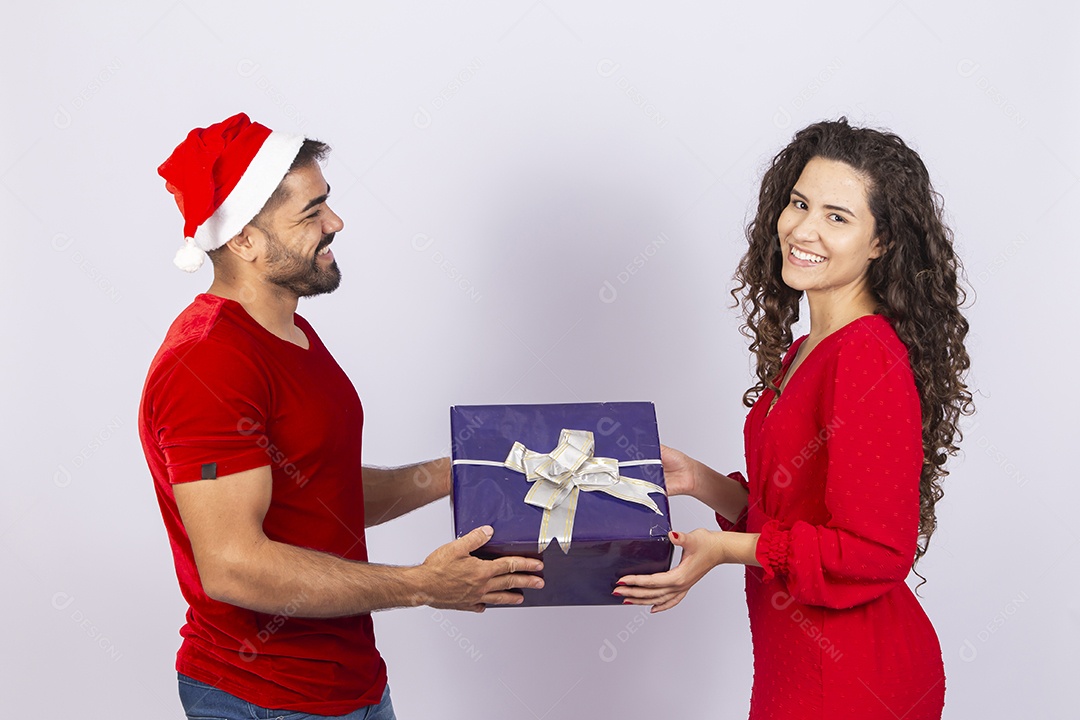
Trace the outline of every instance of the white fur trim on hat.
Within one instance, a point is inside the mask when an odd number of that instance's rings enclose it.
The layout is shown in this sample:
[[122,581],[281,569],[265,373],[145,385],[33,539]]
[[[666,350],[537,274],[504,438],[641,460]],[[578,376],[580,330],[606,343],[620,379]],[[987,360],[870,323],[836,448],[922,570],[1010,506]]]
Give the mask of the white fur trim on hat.
[[304,141],[303,136],[273,132],[267,137],[230,194],[207,220],[197,228],[193,243],[199,248],[207,252],[222,246],[241,231],[259,212],[288,172]]

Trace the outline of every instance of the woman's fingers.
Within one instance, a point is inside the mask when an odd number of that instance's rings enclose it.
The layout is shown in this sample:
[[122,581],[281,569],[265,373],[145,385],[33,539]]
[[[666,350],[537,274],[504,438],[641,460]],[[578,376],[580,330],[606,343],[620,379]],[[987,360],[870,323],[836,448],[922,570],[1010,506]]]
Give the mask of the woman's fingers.
[[623,586],[645,588],[654,588],[672,585],[681,581],[681,574],[678,566],[671,570],[650,575],[631,575],[620,578],[618,587]]
[[618,596],[638,600],[654,602],[678,592],[684,592],[689,589],[685,584],[681,573],[677,569],[653,575],[639,576],[626,576],[620,580],[613,593]]
[[652,612],[660,612],[673,607],[678,604],[687,593],[686,591],[671,591],[669,590],[653,596],[645,597],[624,597],[623,602],[626,604],[646,606],[652,606]]
[[676,594],[670,598],[663,601],[653,606],[651,612],[656,613],[664,611],[674,607],[681,602],[681,600],[688,594],[684,591]]
[[613,594],[626,599],[645,600],[654,601],[658,598],[666,596],[679,591],[679,589],[669,586],[655,588],[642,588],[630,586],[618,587]]

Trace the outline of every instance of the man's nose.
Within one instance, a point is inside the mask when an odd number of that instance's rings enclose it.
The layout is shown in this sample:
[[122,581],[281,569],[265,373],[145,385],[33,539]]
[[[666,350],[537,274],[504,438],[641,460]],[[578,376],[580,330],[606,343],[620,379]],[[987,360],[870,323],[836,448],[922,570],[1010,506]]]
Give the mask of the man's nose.
[[343,229],[344,225],[342,218],[335,212],[327,206],[327,212],[324,224],[324,234],[328,234],[340,232]]

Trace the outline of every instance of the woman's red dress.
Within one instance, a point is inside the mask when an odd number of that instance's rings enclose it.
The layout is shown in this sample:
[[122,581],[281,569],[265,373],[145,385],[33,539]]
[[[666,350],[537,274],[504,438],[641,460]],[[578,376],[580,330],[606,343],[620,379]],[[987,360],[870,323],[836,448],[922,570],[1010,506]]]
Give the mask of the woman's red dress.
[[[748,510],[735,526],[722,521],[725,527],[760,534],[756,555],[763,568],[747,567],[746,588],[754,652],[754,675],[750,720],[773,718],[795,719],[920,720],[941,718],[945,688],[941,648],[932,625],[905,580],[913,563],[919,524],[919,481],[923,456],[920,403],[906,349],[887,320],[878,315],[859,318],[821,341],[801,363],[770,410],[776,394],[764,390],[748,415],[744,429],[749,493]],[[805,338],[797,340],[783,360],[782,377]]]

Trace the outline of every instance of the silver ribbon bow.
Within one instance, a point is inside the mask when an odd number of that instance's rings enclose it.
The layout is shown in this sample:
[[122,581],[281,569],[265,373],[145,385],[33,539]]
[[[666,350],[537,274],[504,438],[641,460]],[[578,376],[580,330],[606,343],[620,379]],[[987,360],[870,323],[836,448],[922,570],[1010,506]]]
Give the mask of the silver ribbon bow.
[[663,464],[659,459],[652,459],[620,462],[612,458],[594,457],[594,437],[591,431],[562,429],[557,447],[547,454],[535,452],[516,441],[504,462],[473,460],[455,460],[454,464],[486,465],[507,468],[523,474],[532,485],[524,501],[544,510],[538,537],[538,551],[543,552],[552,540],[556,539],[564,553],[569,553],[579,492],[603,492],[624,501],[644,505],[660,515],[662,511],[648,495],[652,493],[667,494],[662,486],[642,480],[620,476],[619,467]]

